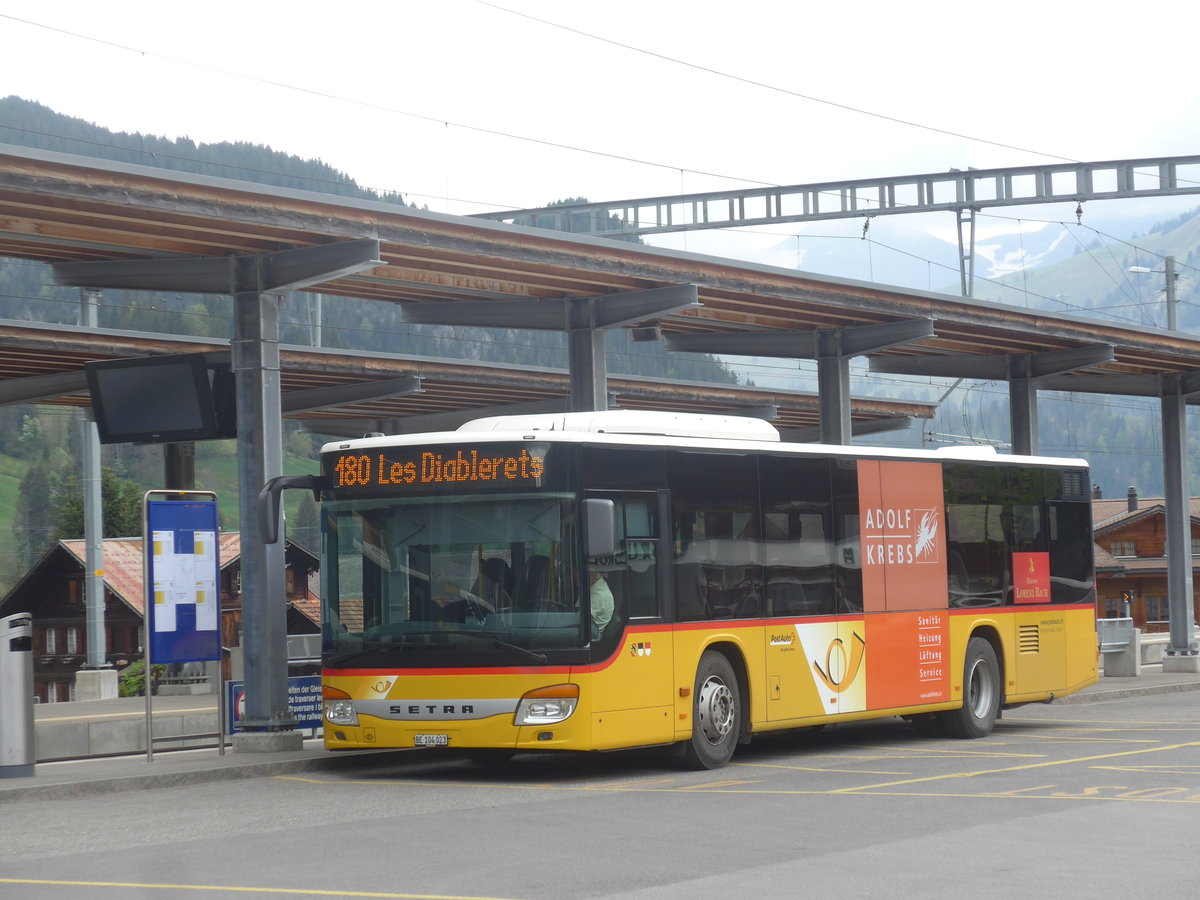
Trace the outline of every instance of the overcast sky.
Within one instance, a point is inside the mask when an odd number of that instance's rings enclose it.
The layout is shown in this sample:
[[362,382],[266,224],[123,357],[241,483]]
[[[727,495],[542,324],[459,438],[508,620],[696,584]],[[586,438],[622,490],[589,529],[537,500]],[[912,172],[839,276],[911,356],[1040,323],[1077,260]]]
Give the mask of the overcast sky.
[[672,0],[416,0],[169,3],[0,0],[0,95],[15,94],[111,129],[209,141],[246,141],[329,163],[367,187],[396,192],[435,211],[464,213],[542,205],[571,195],[608,200],[717,189],[1047,163],[1199,153],[1200,83],[1194,72],[1195,15],[1183,5],[1152,0],[1121,8],[1083,2],[847,2]]

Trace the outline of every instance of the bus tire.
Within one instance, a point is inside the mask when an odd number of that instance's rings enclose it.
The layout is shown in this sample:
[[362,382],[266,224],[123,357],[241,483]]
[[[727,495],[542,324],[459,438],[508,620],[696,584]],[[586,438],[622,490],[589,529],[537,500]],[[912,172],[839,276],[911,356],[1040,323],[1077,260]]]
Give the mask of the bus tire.
[[958,709],[941,713],[942,726],[950,737],[966,739],[984,737],[990,733],[999,715],[1001,695],[1000,671],[995,651],[990,642],[976,635],[969,640],[964,664],[963,687],[963,705]]
[[722,767],[728,763],[739,740],[743,711],[739,685],[733,668],[724,655],[710,650],[702,656],[697,669],[693,694],[693,732],[691,738],[684,742],[683,761],[686,767],[694,769],[712,769]]

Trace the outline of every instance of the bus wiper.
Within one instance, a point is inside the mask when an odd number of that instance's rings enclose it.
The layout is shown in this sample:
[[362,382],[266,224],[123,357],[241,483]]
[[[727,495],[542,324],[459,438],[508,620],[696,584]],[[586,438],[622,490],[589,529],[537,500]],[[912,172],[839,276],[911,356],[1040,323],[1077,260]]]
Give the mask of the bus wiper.
[[548,662],[548,657],[543,653],[501,640],[489,634],[481,633],[472,633],[472,636],[482,637],[487,639],[496,645],[516,652],[543,665]]

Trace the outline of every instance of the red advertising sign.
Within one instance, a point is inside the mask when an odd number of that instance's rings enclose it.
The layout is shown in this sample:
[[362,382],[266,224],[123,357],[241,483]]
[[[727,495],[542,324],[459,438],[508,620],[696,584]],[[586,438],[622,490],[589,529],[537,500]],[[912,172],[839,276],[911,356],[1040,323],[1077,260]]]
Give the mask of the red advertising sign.
[[1012,561],[1014,600],[1015,604],[1042,604],[1051,602],[1049,552],[1020,552],[1012,554]]

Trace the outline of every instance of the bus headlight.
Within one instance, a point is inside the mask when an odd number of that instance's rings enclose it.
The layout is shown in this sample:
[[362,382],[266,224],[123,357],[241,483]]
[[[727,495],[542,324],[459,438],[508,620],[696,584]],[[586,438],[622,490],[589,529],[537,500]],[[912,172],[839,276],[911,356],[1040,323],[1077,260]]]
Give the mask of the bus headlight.
[[323,686],[324,716],[330,724],[346,726],[358,726],[359,722],[354,704],[348,693],[328,686]]
[[541,725],[558,723],[570,717],[578,704],[579,686],[574,684],[563,684],[529,691],[520,700],[514,719],[514,725]]

